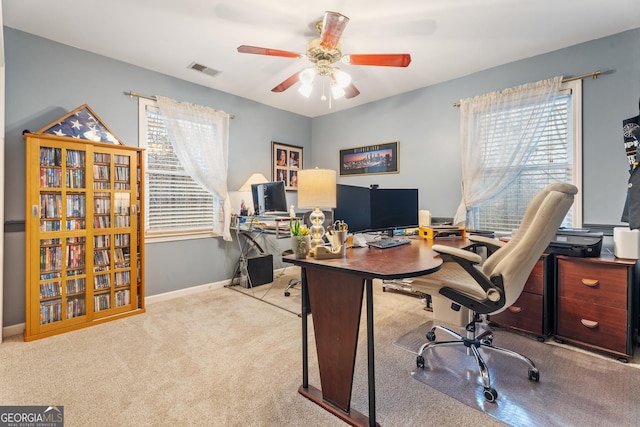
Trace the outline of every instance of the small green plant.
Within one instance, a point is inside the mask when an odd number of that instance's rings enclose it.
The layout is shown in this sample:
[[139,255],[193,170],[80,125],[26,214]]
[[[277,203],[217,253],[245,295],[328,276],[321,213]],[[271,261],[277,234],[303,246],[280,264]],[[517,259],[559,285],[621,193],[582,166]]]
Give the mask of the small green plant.
[[300,225],[300,220],[291,220],[290,222],[290,226],[291,234],[294,236],[303,236],[311,234],[309,228],[304,225]]
[[299,220],[291,220],[290,225],[291,235],[296,237],[296,248],[294,248],[297,255],[305,254],[309,251],[308,242],[308,237],[305,237],[310,235],[310,229],[304,225],[301,225]]

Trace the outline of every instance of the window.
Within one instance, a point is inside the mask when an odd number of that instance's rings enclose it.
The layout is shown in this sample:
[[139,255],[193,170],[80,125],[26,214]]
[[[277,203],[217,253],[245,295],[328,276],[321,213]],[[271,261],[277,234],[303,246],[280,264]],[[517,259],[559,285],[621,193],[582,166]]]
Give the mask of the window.
[[210,237],[212,233],[216,201],[213,196],[204,189],[185,172],[172,148],[162,117],[153,101],[140,99],[139,112],[141,146],[145,146],[145,237],[153,239],[172,240],[199,237]]
[[[561,94],[553,102],[552,114],[534,153],[528,161],[522,173],[506,192],[489,204],[475,208],[479,228],[500,231],[510,231],[518,228],[529,201],[536,193],[550,183],[557,182],[570,182],[579,188],[582,180],[581,166],[582,162],[581,157],[581,80],[563,83]],[[577,196],[572,208],[563,221],[562,227],[580,227],[582,223],[581,199]],[[491,158],[490,150],[496,148],[488,140],[485,152],[487,158]],[[497,171],[501,165],[490,165]],[[519,114],[514,109],[513,114]]]

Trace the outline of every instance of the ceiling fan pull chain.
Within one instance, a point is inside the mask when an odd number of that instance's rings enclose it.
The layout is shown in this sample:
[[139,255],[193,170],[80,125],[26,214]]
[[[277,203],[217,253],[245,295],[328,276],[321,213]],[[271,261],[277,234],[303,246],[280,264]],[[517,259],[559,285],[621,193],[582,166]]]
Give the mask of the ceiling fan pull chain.
[[322,82],[322,93],[321,100],[324,101],[327,99],[325,93],[325,80],[323,77]]

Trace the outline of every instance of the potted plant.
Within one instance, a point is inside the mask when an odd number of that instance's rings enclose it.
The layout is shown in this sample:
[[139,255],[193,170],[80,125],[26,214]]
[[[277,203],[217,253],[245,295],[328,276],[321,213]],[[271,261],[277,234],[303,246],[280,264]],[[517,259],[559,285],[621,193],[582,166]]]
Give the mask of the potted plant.
[[300,259],[306,258],[310,250],[311,242],[310,229],[304,225],[301,225],[299,219],[289,221],[290,222],[291,240],[292,246],[292,250],[296,257]]

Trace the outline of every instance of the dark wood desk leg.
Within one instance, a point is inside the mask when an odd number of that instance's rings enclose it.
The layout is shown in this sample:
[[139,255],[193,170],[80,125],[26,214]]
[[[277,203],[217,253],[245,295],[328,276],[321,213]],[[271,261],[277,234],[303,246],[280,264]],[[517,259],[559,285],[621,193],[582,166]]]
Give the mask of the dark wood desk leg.
[[366,293],[367,326],[368,370],[368,386],[369,408],[369,426],[376,426],[376,410],[375,387],[374,347],[373,304],[372,279],[365,279]]
[[309,305],[308,293],[306,275],[306,268],[301,268],[301,278],[302,282],[301,286],[302,296],[302,305],[301,309],[302,323],[302,373],[303,380],[302,383],[302,388],[308,389],[308,323],[307,325],[308,317],[308,313],[310,312]]
[[[371,425],[368,417],[350,407],[359,330],[364,297],[365,279],[353,274],[346,274],[340,271],[310,267],[306,268],[306,288],[310,311],[313,315],[313,327],[315,338],[321,387],[319,389],[311,385],[299,387],[298,392],[352,426],[363,427]],[[373,347],[373,335],[371,331],[370,344]]]

